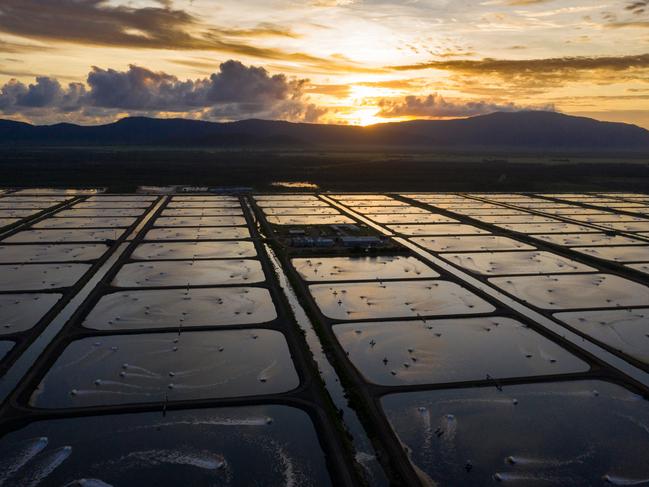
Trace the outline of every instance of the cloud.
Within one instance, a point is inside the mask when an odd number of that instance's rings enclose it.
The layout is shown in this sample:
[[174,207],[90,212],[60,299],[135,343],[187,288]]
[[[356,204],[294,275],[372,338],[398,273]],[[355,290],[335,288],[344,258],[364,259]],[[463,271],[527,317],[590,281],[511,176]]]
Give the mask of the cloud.
[[108,0],[1,0],[0,5],[0,32],[41,41],[112,47],[175,50],[197,50],[225,52],[231,54],[267,59],[306,63],[323,69],[354,70],[365,70],[362,66],[347,60],[322,58],[299,52],[289,52],[273,47],[260,47],[254,40],[262,37],[276,36],[294,38],[300,37],[290,29],[270,23],[262,23],[252,28],[222,28],[206,25],[200,19],[181,9],[173,9],[169,1],[158,2],[160,6],[137,8],[125,5],[115,5]]
[[0,40],[0,53],[10,53],[14,54],[18,53],[37,52],[43,52],[51,49],[46,46],[40,45],[36,45],[17,43]]
[[38,77],[35,82],[29,85],[13,80],[0,87],[0,112],[6,115],[20,114],[23,119],[39,120],[56,117],[62,113],[77,113],[80,120],[89,112],[109,117],[119,114],[155,115],[161,113],[169,113],[198,118],[228,120],[254,117],[293,120],[314,121],[324,114],[323,110],[309,103],[302,91],[307,80],[287,78],[284,74],[271,75],[264,68],[244,65],[237,61],[231,60],[221,64],[218,71],[205,78],[193,80],[181,80],[172,75],[132,65],[125,71],[94,67],[87,77],[87,84],[73,83],[63,86],[58,80],[47,77]]
[[469,101],[447,100],[437,93],[422,97],[407,96],[402,99],[396,100],[383,99],[379,102],[380,112],[376,115],[387,118],[394,117],[446,118],[474,116],[497,112],[510,112],[528,110],[541,110],[554,111],[554,106],[522,106],[511,103],[500,103],[484,101]]
[[625,9],[630,12],[637,15],[641,15],[649,10],[649,0],[639,0],[631,2],[627,5]]
[[496,77],[515,86],[559,86],[571,81],[575,81],[585,78],[591,81],[603,82],[608,84],[626,79],[643,79],[643,73],[649,69],[649,53],[639,55],[587,57],[567,57],[517,60],[486,58],[479,60],[466,59],[452,60],[437,60],[420,64],[395,66],[391,68],[399,71],[433,69],[448,71],[454,74],[474,78]]

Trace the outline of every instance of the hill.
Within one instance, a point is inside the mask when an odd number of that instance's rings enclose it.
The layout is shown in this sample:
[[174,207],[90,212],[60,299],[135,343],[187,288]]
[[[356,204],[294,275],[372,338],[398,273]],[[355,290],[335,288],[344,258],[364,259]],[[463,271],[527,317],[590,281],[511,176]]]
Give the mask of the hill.
[[126,118],[110,124],[94,126],[84,126],[69,124],[38,126],[7,120],[0,120],[0,146],[112,146],[255,147],[383,147],[412,146],[435,149],[495,149],[561,151],[649,151],[649,131],[633,125],[598,121],[590,118],[576,117],[553,112],[528,111],[530,112],[496,113],[464,119],[446,120],[421,120],[406,122],[380,124],[366,127],[297,123],[279,121],[249,120],[227,123],[219,123],[180,119]]

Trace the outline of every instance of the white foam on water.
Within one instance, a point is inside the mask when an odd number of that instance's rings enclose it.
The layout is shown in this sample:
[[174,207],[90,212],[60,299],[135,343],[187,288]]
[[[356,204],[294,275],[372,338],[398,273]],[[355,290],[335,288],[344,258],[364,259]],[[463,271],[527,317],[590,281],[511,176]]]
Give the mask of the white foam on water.
[[161,375],[155,372],[145,368],[136,365],[130,364],[126,364],[125,363],[126,367],[122,367],[126,370],[135,370],[142,373],[150,376],[153,378],[159,378],[162,376]]
[[560,477],[538,474],[538,475],[527,473],[523,474],[507,472],[499,472],[494,475],[494,479],[499,482],[516,483],[521,483],[528,486],[530,482],[537,482],[546,484],[563,485],[571,485],[574,483],[574,479],[569,477]]
[[0,486],[5,485],[5,482],[21,469],[24,465],[41,452],[47,446],[49,441],[47,437],[41,437],[39,438],[34,438],[23,441],[18,444],[9,452],[3,452],[3,456],[0,462]]
[[23,487],[34,487],[40,484],[70,456],[72,452],[72,446],[64,446],[54,450],[38,455],[34,461],[29,467],[29,470],[24,477],[14,484]]
[[649,485],[649,479],[634,479],[615,476],[609,475],[605,475],[603,478],[606,482],[613,485],[622,486],[636,486]]
[[99,479],[89,479],[83,478],[81,479],[75,480],[65,485],[64,487],[113,487],[112,484],[109,484]]
[[[53,370],[60,370],[75,366],[81,364],[87,360],[92,359],[86,363],[82,364],[85,366],[100,361],[114,353],[111,349],[102,349],[96,346],[91,346],[91,349],[86,353],[80,357],[70,362],[59,365]],[[101,352],[97,354],[93,357],[96,352]]]
[[249,418],[224,418],[202,419],[192,419],[177,421],[172,421],[156,423],[149,425],[144,425],[119,431],[121,432],[151,429],[157,429],[163,427],[186,426],[226,426],[230,427],[245,426],[266,426],[272,424],[273,420],[271,417],[253,417]]
[[433,432],[431,426],[431,417],[429,409],[425,407],[419,407],[418,410],[423,422],[424,442],[423,449],[428,450],[431,446]]
[[513,455],[506,458],[505,462],[513,466],[540,468],[554,468],[574,465],[577,463],[583,463],[584,460],[592,456],[594,452],[592,448],[575,457],[567,459],[547,458],[528,457]]
[[277,364],[277,360],[273,360],[271,363],[258,374],[258,379],[259,381],[263,381],[265,382],[269,377],[269,373]]
[[127,455],[128,458],[134,458],[147,464],[154,465],[162,463],[190,466],[206,470],[218,470],[225,467],[226,462],[223,456],[219,454],[204,451],[200,452],[191,452],[179,450],[147,450],[143,451],[132,452]]
[[285,450],[279,446],[277,446],[277,454],[284,469],[283,471],[284,479],[284,487],[294,487],[298,486],[297,479],[296,471],[292,460]]

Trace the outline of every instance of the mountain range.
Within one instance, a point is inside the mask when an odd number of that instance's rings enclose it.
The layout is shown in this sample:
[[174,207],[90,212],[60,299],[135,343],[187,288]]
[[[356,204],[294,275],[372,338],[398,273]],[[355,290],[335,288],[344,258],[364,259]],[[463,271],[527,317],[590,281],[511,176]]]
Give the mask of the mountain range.
[[540,150],[546,151],[587,150],[649,152],[649,131],[634,125],[599,121],[590,118],[576,117],[554,112],[529,111],[525,112],[502,112],[462,119],[444,120],[422,120],[380,124],[363,127],[356,126],[295,123],[254,119],[235,122],[221,123],[183,119],[162,119],[139,117],[125,118],[107,125],[85,126],[64,123],[38,126],[9,120],[0,120],[0,146],[162,146],[185,147],[355,147],[418,147],[430,149],[451,149],[460,150],[483,149]]

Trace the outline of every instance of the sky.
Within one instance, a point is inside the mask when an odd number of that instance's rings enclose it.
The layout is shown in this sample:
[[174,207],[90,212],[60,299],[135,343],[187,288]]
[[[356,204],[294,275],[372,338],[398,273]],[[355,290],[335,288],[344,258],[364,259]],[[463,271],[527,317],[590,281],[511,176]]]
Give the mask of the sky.
[[0,117],[40,124],[67,122],[87,124],[107,123],[126,116],[179,117],[218,121],[258,118],[308,122],[364,125],[415,119],[443,119],[473,116],[499,111],[550,110],[649,127],[649,0],[49,0],[0,0]]

